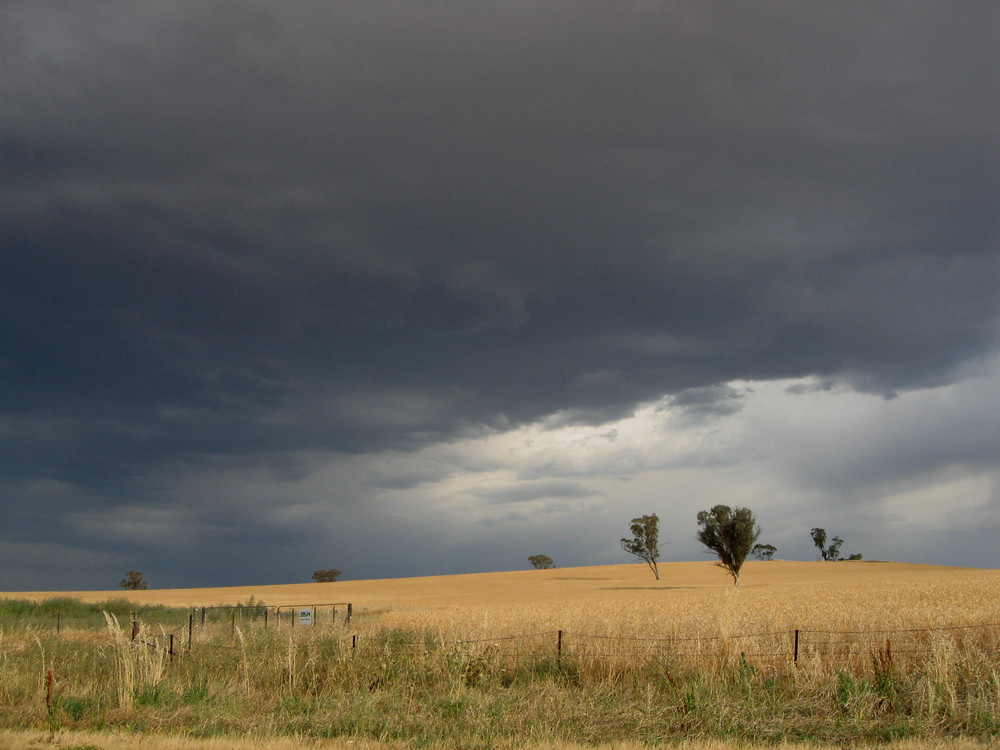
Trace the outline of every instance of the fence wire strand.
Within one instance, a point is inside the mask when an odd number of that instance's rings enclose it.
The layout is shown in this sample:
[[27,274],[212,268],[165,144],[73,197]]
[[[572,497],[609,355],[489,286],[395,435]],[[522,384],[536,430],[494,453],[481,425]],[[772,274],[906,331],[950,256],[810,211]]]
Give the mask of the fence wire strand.
[[[338,637],[350,649],[421,647],[425,649],[493,647],[519,653],[529,649],[550,651],[562,658],[603,659],[609,661],[642,658],[693,664],[738,660],[742,663],[778,664],[812,660],[860,665],[891,657],[914,663],[923,655],[932,653],[937,645],[995,651],[1000,643],[1000,623],[993,622],[916,628],[880,629],[806,629],[684,636],[631,636],[559,630],[498,634],[474,638],[446,637],[428,632],[424,638],[402,638],[388,630],[356,631]],[[237,650],[239,646],[219,642],[227,629],[235,639],[238,621],[243,631],[256,625],[272,629],[257,608],[234,607],[228,621],[196,622],[196,608],[187,612],[188,620],[171,628],[153,621],[144,627],[160,629],[158,635],[146,630],[135,642],[154,649],[168,649],[173,657],[196,644],[200,648]],[[59,633],[58,626],[80,628],[80,618],[61,619],[59,612],[40,618],[0,617],[0,623],[15,619],[27,630],[36,632],[52,620],[51,632]],[[290,633],[314,630],[327,638],[335,626],[345,627],[332,619],[327,623],[288,629]],[[171,635],[177,642],[168,646]],[[242,615],[252,612],[246,620]]]

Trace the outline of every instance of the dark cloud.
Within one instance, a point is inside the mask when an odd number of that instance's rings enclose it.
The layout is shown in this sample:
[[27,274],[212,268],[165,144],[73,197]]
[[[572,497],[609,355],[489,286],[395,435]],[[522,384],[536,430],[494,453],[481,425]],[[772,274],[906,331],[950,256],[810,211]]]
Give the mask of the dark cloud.
[[678,411],[686,419],[698,420],[721,416],[727,416],[737,412],[742,408],[743,393],[732,386],[719,384],[710,386],[686,389],[670,399],[669,406]]
[[[63,4],[14,0],[0,10],[0,317],[0,434],[9,538],[35,539],[41,513],[189,502],[151,484],[167,470],[266,466],[290,478],[308,471],[302,456],[408,450],[539,420],[550,426],[605,423],[667,394],[690,415],[731,415],[740,405],[727,381],[810,377],[883,395],[954,383],[960,365],[990,355],[997,342],[1000,85],[994,44],[1000,16],[992,5],[850,3],[809,9],[778,2],[738,8],[702,4],[509,3],[472,8],[461,4],[209,2]],[[438,468],[415,465],[374,480],[385,490],[440,480]],[[62,488],[37,505],[30,498],[41,481]],[[243,538],[259,537],[267,520],[250,517]],[[205,522],[182,514],[176,534]]]

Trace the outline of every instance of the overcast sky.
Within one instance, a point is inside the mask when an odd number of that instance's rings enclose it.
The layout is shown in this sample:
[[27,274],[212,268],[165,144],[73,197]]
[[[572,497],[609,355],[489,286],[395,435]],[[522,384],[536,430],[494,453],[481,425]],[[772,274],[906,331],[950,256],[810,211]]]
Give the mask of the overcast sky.
[[0,18],[0,590],[114,588],[127,569],[141,570],[154,587],[298,582],[329,566],[353,579],[526,568],[529,554],[546,553],[560,566],[632,562],[618,544],[634,515],[658,513],[665,561],[708,559],[695,540],[697,512],[719,503],[752,507],[781,559],[816,559],[809,531],[819,525],[867,558],[1000,568],[1000,9],[995,2],[591,2],[183,1],[136,2],[5,0]]

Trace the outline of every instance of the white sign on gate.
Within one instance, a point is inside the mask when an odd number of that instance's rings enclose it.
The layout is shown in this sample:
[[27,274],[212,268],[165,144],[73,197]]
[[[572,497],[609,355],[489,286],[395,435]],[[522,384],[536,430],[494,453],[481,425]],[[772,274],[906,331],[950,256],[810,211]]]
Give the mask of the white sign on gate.
[[313,622],[313,612],[312,608],[298,608],[298,624],[301,626],[312,626]]

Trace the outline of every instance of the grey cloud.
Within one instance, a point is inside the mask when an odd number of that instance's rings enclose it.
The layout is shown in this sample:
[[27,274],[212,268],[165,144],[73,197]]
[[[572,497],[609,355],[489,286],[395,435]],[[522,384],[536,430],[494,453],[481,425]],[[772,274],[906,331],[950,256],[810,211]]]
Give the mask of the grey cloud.
[[745,394],[730,385],[714,385],[698,388],[686,389],[670,399],[669,403],[670,409],[677,409],[687,419],[701,419],[731,415],[742,409],[742,400]]
[[513,504],[529,502],[542,499],[563,498],[579,499],[594,496],[596,492],[576,482],[550,480],[544,481],[521,482],[507,487],[475,490],[473,494],[498,504]]
[[[903,393],[960,380],[960,366],[995,350],[998,316],[998,141],[1000,78],[992,65],[997,10],[990,5],[848,3],[807,9],[778,3],[733,8],[686,2],[666,4],[520,3],[476,7],[447,3],[417,9],[405,3],[162,2],[152,6],[100,0],[72,5],[16,0],[5,4],[0,25],[0,252],[2,256],[0,370],[1,467],[11,487],[48,479],[71,487],[77,502],[108,509],[130,495],[154,504],[152,482],[168,466],[274,466],[294,476],[301,454],[324,450],[348,455],[404,450],[528,422],[596,425],[631,413],[636,404],[671,395],[688,416],[733,413],[739,402],[720,383],[810,376],[873,393]],[[378,479],[392,489],[435,480],[435,472],[401,470]],[[48,512],[71,507],[53,495]],[[265,534],[263,516],[245,534]]]
[[826,420],[814,413],[805,413],[797,422],[788,420],[771,422],[756,417],[749,422],[750,439],[762,441],[776,448],[775,456],[789,476],[794,477],[806,488],[834,493],[842,499],[852,497],[854,504],[862,504],[889,487],[900,488],[934,483],[944,472],[957,471],[971,477],[993,469],[1000,460],[1000,430],[993,415],[1000,406],[995,388],[995,378],[980,378],[953,385],[943,393],[933,390],[911,393],[908,398],[883,401],[881,406],[864,411],[859,404],[843,405],[843,414],[829,414]]
[[808,393],[827,392],[832,391],[836,385],[836,381],[830,377],[812,382],[805,382],[795,383],[786,387],[785,392],[794,395],[803,395]]
[[403,456],[382,460],[373,470],[375,486],[385,489],[410,489],[428,483],[436,482],[444,479],[456,471],[455,467],[449,464],[426,459],[415,459],[411,460]]

